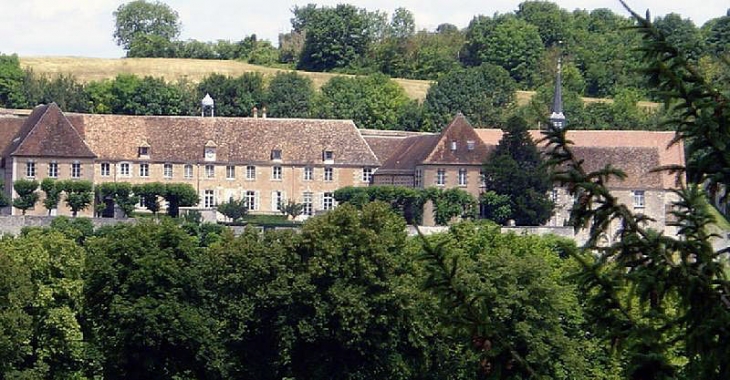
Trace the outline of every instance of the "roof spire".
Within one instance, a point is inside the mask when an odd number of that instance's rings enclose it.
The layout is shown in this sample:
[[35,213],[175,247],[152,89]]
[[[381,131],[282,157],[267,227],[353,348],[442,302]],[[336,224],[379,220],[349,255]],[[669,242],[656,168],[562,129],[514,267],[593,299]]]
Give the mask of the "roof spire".
[[561,76],[562,70],[562,51],[558,59],[557,72],[554,91],[553,103],[549,120],[552,125],[557,128],[564,128],[566,124],[566,119],[563,112],[562,89],[562,80]]

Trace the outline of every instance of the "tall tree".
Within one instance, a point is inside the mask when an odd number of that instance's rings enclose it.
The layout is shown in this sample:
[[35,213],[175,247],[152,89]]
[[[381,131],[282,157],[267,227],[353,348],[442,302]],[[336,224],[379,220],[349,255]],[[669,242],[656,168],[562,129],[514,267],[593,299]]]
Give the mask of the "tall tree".
[[33,208],[39,199],[39,193],[36,191],[40,185],[36,180],[22,179],[18,179],[13,183],[13,187],[18,196],[13,199],[13,207],[20,209],[23,215],[25,215],[27,210]]
[[424,113],[423,130],[436,131],[444,127],[454,116],[457,112],[461,112],[473,123],[478,126],[492,126],[497,125],[501,122],[503,109],[514,100],[516,84],[507,71],[498,66],[490,64],[484,64],[478,67],[463,69],[457,69],[449,72],[436,83],[429,88],[424,103]]
[[22,103],[23,99],[12,99],[17,96],[21,94],[20,90],[23,82],[24,73],[20,66],[19,60],[16,54],[10,55],[0,54],[0,105],[7,107],[12,107],[16,106],[16,103]]
[[266,94],[268,111],[272,117],[287,118],[306,118],[312,116],[315,97],[315,93],[312,80],[308,77],[300,75],[295,72],[278,72],[269,83]]
[[181,26],[179,22],[179,18],[178,13],[167,5],[158,1],[152,2],[148,2],[144,0],[136,0],[131,2],[121,5],[114,11],[115,25],[114,37],[118,45],[123,47],[125,50],[129,50],[136,39],[142,36],[151,35],[160,37],[170,42],[179,35]]
[[409,100],[402,87],[383,74],[373,74],[375,75],[353,77],[337,76],[332,78],[322,87],[318,107],[319,116],[325,118],[353,119],[359,128],[385,129],[399,129],[397,123],[400,115]]
[[[709,214],[705,190],[730,186],[730,159],[726,148],[730,141],[730,100],[727,93],[705,79],[685,55],[667,41],[667,37],[648,20],[633,12],[638,31],[644,42],[642,49],[646,73],[650,76],[652,85],[674,106],[677,118],[671,121],[677,132],[675,140],[684,142],[688,166],[677,166],[670,169],[688,176],[678,178],[679,187],[671,212],[678,230],[677,236],[664,235],[647,227],[648,218],[642,214],[636,214],[606,188],[606,182],[626,176],[621,170],[610,166],[589,173],[575,156],[563,130],[551,130],[548,135],[550,158],[558,180],[565,183],[573,195],[580,200],[571,211],[571,220],[576,229],[586,227],[590,237],[582,253],[575,255],[584,267],[581,282],[591,319],[599,328],[599,335],[626,365],[624,377],[635,379],[685,378],[722,379],[730,377],[730,334],[727,327],[730,322],[730,284],[727,273],[727,248],[715,249],[712,245],[714,217]],[[620,223],[621,231],[615,242],[608,246],[601,244],[601,237],[612,223]]]
[[356,66],[358,62],[366,53],[373,38],[370,34],[371,21],[366,10],[351,5],[341,4],[333,8],[328,7],[309,9],[305,20],[302,24],[305,35],[304,45],[298,65],[300,69],[311,71],[330,71],[336,68],[346,68]]
[[547,194],[552,186],[549,173],[544,166],[539,152],[529,133],[526,122],[518,117],[511,117],[503,127],[504,134],[496,148],[488,158],[483,168],[486,189],[493,191],[497,194],[508,196],[510,201],[511,217],[517,225],[532,226],[540,225],[549,219],[552,214],[553,205]]

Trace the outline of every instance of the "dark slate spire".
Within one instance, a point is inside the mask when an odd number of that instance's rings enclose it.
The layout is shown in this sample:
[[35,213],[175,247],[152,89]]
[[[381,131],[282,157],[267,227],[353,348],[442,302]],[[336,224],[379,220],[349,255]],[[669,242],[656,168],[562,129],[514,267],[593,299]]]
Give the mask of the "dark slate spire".
[[566,123],[566,119],[563,112],[562,89],[561,70],[562,72],[562,57],[558,57],[558,67],[554,91],[553,103],[549,120],[553,126],[557,128],[561,128],[565,127]]

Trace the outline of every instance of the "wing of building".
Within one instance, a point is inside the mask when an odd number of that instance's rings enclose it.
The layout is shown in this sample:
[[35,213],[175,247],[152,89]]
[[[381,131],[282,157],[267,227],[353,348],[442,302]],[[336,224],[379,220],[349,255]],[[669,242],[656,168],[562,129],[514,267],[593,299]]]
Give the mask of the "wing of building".
[[[63,179],[87,179],[97,184],[112,181],[133,183],[158,182],[178,182],[191,184],[199,193],[202,207],[210,208],[231,198],[246,200],[252,213],[278,213],[279,204],[289,199],[305,204],[305,211],[309,214],[334,207],[333,191],[341,187],[367,185],[373,172],[381,164],[352,121],[338,120],[196,117],[98,115],[63,113],[56,104],[37,106],[27,117],[0,116],[0,136],[3,152],[0,168],[4,172],[5,184],[11,184],[19,178],[43,179],[47,177]],[[28,214],[46,214],[40,204]],[[5,191],[12,197],[12,186],[7,185]],[[60,208],[58,214],[67,214],[68,210]]]
[[[383,164],[374,175],[373,183],[383,185],[398,185],[422,188],[431,187],[451,188],[459,187],[476,196],[485,191],[481,178],[481,167],[502,137],[501,129],[474,129],[463,115],[457,115],[449,125],[439,134],[422,134],[415,136],[401,136],[397,145],[395,141],[387,141],[388,146],[396,148],[386,149],[377,146],[385,143],[372,137],[368,139],[374,152],[388,152],[378,158]],[[672,232],[666,229],[671,203],[675,198],[672,190],[677,188],[676,176],[666,173],[659,173],[652,170],[661,166],[674,165],[684,165],[683,143],[672,144],[675,133],[669,132],[635,131],[580,130],[568,131],[567,138],[573,142],[576,155],[584,161],[585,168],[590,171],[602,168],[609,164],[626,172],[626,178],[608,184],[615,195],[636,211],[655,218],[654,227]],[[567,221],[573,200],[564,188],[555,188],[551,195],[557,206],[548,226],[563,226]],[[424,224],[434,224],[430,214],[426,209],[424,215]],[[533,130],[531,134],[534,141],[542,140],[541,131]]]

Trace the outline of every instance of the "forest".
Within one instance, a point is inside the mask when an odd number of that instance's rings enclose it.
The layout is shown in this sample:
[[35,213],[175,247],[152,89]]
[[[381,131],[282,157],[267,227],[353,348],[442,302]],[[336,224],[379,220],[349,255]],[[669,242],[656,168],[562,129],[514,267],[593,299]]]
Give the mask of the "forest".
[[[661,120],[673,117],[665,107],[642,107],[637,102],[641,100],[663,101],[662,94],[654,91],[641,71],[640,35],[632,31],[636,21],[604,9],[567,11],[550,2],[528,1],[521,3],[515,12],[490,16],[476,15],[464,30],[444,23],[434,31],[416,31],[413,13],[401,7],[390,15],[345,4],[334,7],[305,6],[292,8],[291,31],[280,36],[278,48],[251,35],[239,41],[177,41],[181,25],[176,12],[165,4],[139,0],[122,5],[115,13],[117,42],[126,49],[128,57],[168,57],[210,59],[236,59],[265,66],[358,75],[335,77],[316,91],[311,82],[294,71],[267,77],[251,72],[235,78],[212,74],[198,83],[183,80],[169,83],[162,79],[121,74],[110,80],[81,83],[71,76],[43,77],[21,68],[14,55],[0,55],[0,106],[11,108],[31,108],[40,103],[57,102],[64,111],[145,115],[198,115],[200,101],[207,92],[217,101],[217,116],[252,116],[252,110],[266,108],[270,117],[351,118],[361,128],[437,131],[460,110],[477,126],[496,127],[516,114],[535,126],[548,111],[559,56],[563,58],[563,80],[565,108],[573,127],[589,129],[666,129]],[[679,48],[712,82],[727,83],[730,74],[721,59],[730,47],[730,15],[720,15],[699,27],[677,13],[654,18],[654,26],[668,34],[670,43]],[[410,100],[391,77],[434,80],[423,102]],[[537,90],[530,104],[517,105],[514,90]],[[156,29],[141,28],[150,17],[158,21]],[[610,101],[584,102],[580,97],[607,97]]]

